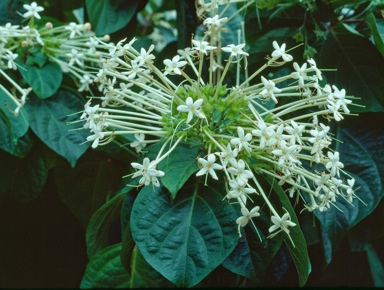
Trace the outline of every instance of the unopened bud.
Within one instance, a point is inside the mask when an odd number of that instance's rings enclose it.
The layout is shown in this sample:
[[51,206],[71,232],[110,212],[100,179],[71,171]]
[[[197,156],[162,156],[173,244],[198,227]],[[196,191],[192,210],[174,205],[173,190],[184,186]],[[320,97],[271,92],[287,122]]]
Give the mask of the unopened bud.
[[53,24],[51,22],[47,22],[45,25],[46,28],[48,29],[52,29],[53,28]]

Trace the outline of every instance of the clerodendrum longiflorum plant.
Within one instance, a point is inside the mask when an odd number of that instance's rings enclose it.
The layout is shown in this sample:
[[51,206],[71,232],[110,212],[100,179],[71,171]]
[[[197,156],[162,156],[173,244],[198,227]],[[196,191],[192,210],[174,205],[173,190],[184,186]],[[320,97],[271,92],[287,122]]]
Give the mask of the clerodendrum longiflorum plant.
[[[330,127],[319,120],[341,121],[344,114],[351,114],[347,106],[353,103],[344,90],[332,85],[321,85],[322,75],[313,58],[302,64],[293,61],[294,72],[270,80],[264,69],[291,64],[293,58],[286,49],[286,44],[278,44],[275,40],[271,45],[271,55],[266,57],[266,63],[256,71],[248,73],[246,43],[231,44],[221,48],[221,36],[223,27],[230,19],[217,14],[217,7],[206,5],[200,7],[200,13],[209,10],[209,16],[203,22],[207,29],[202,39],[192,39],[192,47],[181,50],[171,59],[164,60],[164,67],[154,66],[153,46],[136,50],[133,46],[135,38],[127,43],[123,40],[115,45],[107,44],[95,38],[100,46],[104,45],[110,51],[95,79],[103,93],[101,105],[92,106],[89,100],[81,117],[85,122],[84,128],[90,129],[91,135],[86,139],[92,142],[92,148],[106,144],[119,135],[134,134],[135,140],[129,145],[141,153],[148,144],[164,142],[155,159],[144,158],[142,163],[131,163],[134,169],[133,178],[140,177],[139,186],[159,187],[161,178],[165,173],[156,167],[163,160],[181,143],[198,146],[200,153],[195,159],[200,168],[195,175],[203,177],[207,186],[212,178],[225,180],[226,198],[240,207],[242,215],[232,222],[238,224],[238,233],[242,235],[241,228],[251,222],[255,227],[261,206],[267,206],[270,214],[269,238],[280,232],[290,235],[290,228],[296,226],[287,210],[276,208],[260,183],[259,176],[270,176],[285,186],[290,197],[301,197],[307,211],[325,211],[335,204],[336,198],[343,198],[351,202],[354,197],[354,179],[343,172],[343,164],[339,159],[339,152],[330,149],[332,138],[329,133]],[[235,85],[226,84],[227,73],[235,68],[238,72]],[[255,204],[252,198],[256,195],[262,197],[263,204]],[[172,81],[170,75],[178,75],[182,80],[176,83]],[[264,105],[272,101],[274,105],[270,110]]]

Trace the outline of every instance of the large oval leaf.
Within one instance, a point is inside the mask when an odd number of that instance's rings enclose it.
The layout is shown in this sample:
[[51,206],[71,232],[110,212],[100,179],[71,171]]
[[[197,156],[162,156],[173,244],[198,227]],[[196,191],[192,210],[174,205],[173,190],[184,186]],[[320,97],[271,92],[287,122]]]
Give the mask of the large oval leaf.
[[198,283],[221,263],[232,251],[237,243],[238,237],[235,221],[237,216],[233,206],[223,202],[223,190],[220,191],[212,187],[203,187],[187,186],[177,195],[176,199],[172,202],[169,195],[163,188],[155,188],[146,185],[140,192],[133,206],[131,217],[131,227],[133,237],[140,251],[151,266],[172,282],[178,286],[190,287]]
[[82,144],[89,133],[87,130],[78,130],[70,131],[74,126],[67,126],[67,122],[74,121],[79,119],[79,115],[73,114],[81,111],[84,106],[83,102],[70,93],[60,91],[51,98],[44,100],[37,98],[32,98],[26,103],[25,108],[27,112],[31,127],[35,134],[51,149],[68,160],[72,167],[74,167],[77,161],[89,147],[90,143]]
[[90,21],[94,25],[93,29],[97,35],[103,35],[115,32],[127,25],[135,14],[136,10],[138,6],[138,0],[132,0],[128,1],[124,0],[86,0],[86,6]]
[[122,265],[120,259],[121,244],[118,244],[107,247],[100,251],[92,258],[88,264],[80,286],[81,289],[100,288],[126,288],[129,286],[128,282],[130,277]]
[[19,70],[22,76],[27,83],[31,86],[33,90],[39,98],[44,99],[51,97],[60,87],[63,76],[62,71],[60,67],[57,63],[49,62],[41,67],[36,66],[22,63],[18,62],[21,67]]

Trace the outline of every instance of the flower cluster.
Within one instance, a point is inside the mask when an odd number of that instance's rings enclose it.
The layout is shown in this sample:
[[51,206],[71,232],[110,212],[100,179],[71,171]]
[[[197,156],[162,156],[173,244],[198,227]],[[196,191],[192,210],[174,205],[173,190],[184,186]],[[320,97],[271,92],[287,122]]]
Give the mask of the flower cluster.
[[[331,149],[330,127],[320,120],[341,121],[344,114],[350,113],[347,107],[351,102],[344,90],[340,90],[335,86],[321,85],[322,75],[313,58],[302,64],[293,63],[291,74],[270,79],[263,71],[267,68],[285,65],[294,59],[288,52],[285,44],[272,43],[273,50],[265,65],[245,78],[241,83],[238,77],[235,85],[226,84],[226,74],[235,66],[239,72],[242,61],[246,62],[245,43],[231,44],[225,47],[220,46],[219,29],[229,20],[214,14],[204,20],[208,33],[201,39],[192,39],[192,47],[181,50],[171,59],[164,60],[164,69],[154,66],[153,46],[136,50],[134,46],[135,39],[125,44],[125,39],[114,46],[110,45],[108,57],[94,80],[104,90],[100,105],[93,106],[88,102],[82,117],[86,122],[84,127],[90,129],[93,134],[88,137],[94,147],[108,142],[118,135],[132,135],[136,138],[130,145],[140,153],[148,144],[163,141],[164,145],[154,160],[144,159],[144,164],[132,163],[135,177],[141,177],[139,185],[160,186],[158,178],[165,174],[155,167],[173,151],[180,142],[191,144],[198,142],[202,151],[197,159],[200,168],[196,173],[196,177],[203,176],[207,185],[209,178],[224,180],[227,199],[239,204],[242,215],[236,221],[241,237],[241,228],[259,216],[260,207],[266,205],[271,213],[270,237],[280,232],[289,233],[289,228],[295,226],[288,211],[276,208],[265,193],[259,179],[261,175],[272,177],[286,189],[290,197],[301,197],[308,211],[325,211],[335,204],[337,198],[343,198],[351,202],[354,197],[354,179],[350,177],[344,182],[343,164],[339,159],[339,153]],[[202,75],[203,63],[208,60],[209,64],[207,80]],[[260,195],[264,204],[253,204],[252,195]],[[172,74],[183,80],[176,83],[172,82]],[[227,55],[225,66],[220,61]],[[267,109],[266,104],[272,105],[273,109]]]
[[[42,52],[46,61],[57,63],[63,72],[71,74],[79,86],[78,91],[89,91],[94,78],[93,72],[89,72],[89,67],[94,67],[98,68],[102,67],[103,55],[108,56],[104,46],[101,46],[95,39],[89,23],[79,24],[72,22],[66,25],[53,27],[52,23],[48,22],[42,27],[38,29],[35,20],[41,20],[40,12],[44,11],[43,7],[37,5],[35,1],[30,4],[24,4],[23,6],[26,11],[22,16],[29,20],[28,25],[24,26],[14,25],[10,23],[0,27],[0,73],[16,90],[21,96],[17,98],[15,93],[10,93],[5,85],[0,87],[9,97],[15,105],[15,108],[9,106],[11,111],[17,116],[20,110],[24,105],[31,88],[24,89],[11,78],[4,70],[16,70],[20,69],[17,61],[23,61],[38,50]],[[103,37],[104,42],[110,39],[108,35]]]

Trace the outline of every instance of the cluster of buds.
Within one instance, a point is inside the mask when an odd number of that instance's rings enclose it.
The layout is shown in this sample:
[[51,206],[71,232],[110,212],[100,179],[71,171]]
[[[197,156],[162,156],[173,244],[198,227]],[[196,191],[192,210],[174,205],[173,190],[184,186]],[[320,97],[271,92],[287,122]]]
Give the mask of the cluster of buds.
[[[119,135],[132,135],[136,138],[130,145],[140,153],[149,144],[162,141],[164,145],[154,160],[144,159],[144,164],[132,163],[135,177],[141,177],[139,185],[161,186],[159,180],[165,173],[156,168],[180,143],[197,144],[203,149],[197,159],[200,169],[195,176],[205,176],[205,185],[211,179],[224,179],[226,186],[226,198],[240,205],[242,215],[236,221],[241,237],[241,228],[259,216],[260,207],[266,205],[271,213],[270,238],[281,231],[289,235],[289,228],[295,226],[288,212],[280,214],[263,190],[258,176],[263,175],[272,177],[285,187],[290,197],[301,197],[308,211],[325,211],[335,204],[337,198],[344,198],[351,203],[354,196],[354,179],[345,173],[337,151],[331,149],[330,127],[319,120],[341,121],[344,114],[350,113],[347,107],[351,102],[345,91],[329,85],[321,86],[322,74],[312,58],[303,64],[293,63],[293,72],[271,80],[263,72],[266,68],[281,66],[293,61],[284,44],[272,43],[274,49],[264,65],[242,81],[237,77],[234,87],[224,83],[227,73],[235,65],[239,74],[242,62],[246,63],[248,53],[244,50],[246,43],[233,44],[221,48],[218,35],[228,19],[214,15],[204,20],[209,32],[203,38],[192,40],[192,47],[181,50],[171,59],[164,60],[164,68],[160,69],[154,65],[153,46],[139,51],[133,47],[135,39],[125,44],[123,40],[113,47],[109,46],[109,57],[105,62],[94,80],[104,89],[100,105],[91,106],[91,100],[86,104],[82,119],[86,122],[84,126],[92,132],[88,138],[94,148],[107,143]],[[252,195],[261,195],[264,204],[253,204]],[[208,59],[208,78],[203,79],[203,64]],[[182,81],[175,83],[170,76],[175,75]],[[228,54],[225,65],[221,65],[221,60]]]

